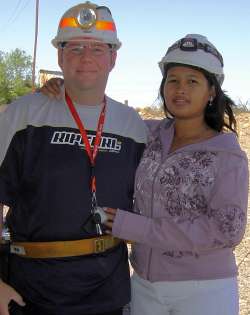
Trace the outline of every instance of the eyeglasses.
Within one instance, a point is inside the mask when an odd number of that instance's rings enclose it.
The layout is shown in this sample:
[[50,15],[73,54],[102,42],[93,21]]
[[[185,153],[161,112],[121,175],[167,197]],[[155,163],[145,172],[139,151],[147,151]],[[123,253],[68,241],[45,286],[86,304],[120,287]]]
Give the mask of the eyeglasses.
[[90,43],[92,44],[85,43],[81,43],[73,44],[69,42],[65,42],[61,44],[61,48],[69,55],[75,56],[79,56],[82,55],[87,49],[90,53],[90,54],[96,57],[98,57],[102,56],[113,49],[113,48],[108,45],[101,44],[97,43]]
[[182,38],[180,41],[170,47],[167,52],[168,53],[174,50],[179,48],[184,51],[196,51],[199,49],[204,50],[204,51],[213,55],[220,61],[222,68],[223,66],[223,59],[220,53],[213,47],[207,44],[198,42],[197,39],[193,38]]

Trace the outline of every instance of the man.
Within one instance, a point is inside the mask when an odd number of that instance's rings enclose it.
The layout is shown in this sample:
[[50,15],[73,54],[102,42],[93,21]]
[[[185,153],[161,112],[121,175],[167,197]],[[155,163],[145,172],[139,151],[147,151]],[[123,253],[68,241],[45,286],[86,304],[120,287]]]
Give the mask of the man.
[[115,25],[108,8],[87,2],[69,9],[60,20],[57,36],[51,41],[58,51],[58,62],[64,75],[63,100],[52,100],[39,93],[26,96],[9,105],[7,110],[0,117],[0,203],[11,207],[7,220],[11,235],[10,276],[8,285],[0,280],[0,315],[16,314],[35,315],[79,315],[94,314],[121,315],[123,306],[130,301],[130,283],[126,243],[105,234],[103,223],[106,219],[102,207],[106,206],[132,210],[134,174],[146,140],[145,125],[134,110],[105,96],[105,89],[109,74],[115,64],[117,51],[121,45],[117,37]]

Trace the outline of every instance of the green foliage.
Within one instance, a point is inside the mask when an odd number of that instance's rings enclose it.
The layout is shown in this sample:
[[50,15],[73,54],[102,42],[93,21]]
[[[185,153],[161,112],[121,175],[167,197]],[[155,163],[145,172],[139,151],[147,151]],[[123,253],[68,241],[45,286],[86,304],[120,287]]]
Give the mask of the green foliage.
[[0,50],[0,104],[7,104],[11,102],[18,97],[30,92],[32,88],[32,60],[31,56],[27,55],[26,52],[17,48],[9,53],[5,53]]

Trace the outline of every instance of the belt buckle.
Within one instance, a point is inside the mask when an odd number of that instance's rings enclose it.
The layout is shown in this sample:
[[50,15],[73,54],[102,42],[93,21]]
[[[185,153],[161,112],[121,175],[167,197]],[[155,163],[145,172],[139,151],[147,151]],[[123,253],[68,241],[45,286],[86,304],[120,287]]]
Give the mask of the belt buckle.
[[26,255],[26,252],[24,247],[23,246],[13,245],[15,244],[11,245],[10,246],[10,253],[13,254],[24,256]]
[[94,241],[94,253],[96,254],[104,252],[106,248],[105,247],[105,239],[101,238]]

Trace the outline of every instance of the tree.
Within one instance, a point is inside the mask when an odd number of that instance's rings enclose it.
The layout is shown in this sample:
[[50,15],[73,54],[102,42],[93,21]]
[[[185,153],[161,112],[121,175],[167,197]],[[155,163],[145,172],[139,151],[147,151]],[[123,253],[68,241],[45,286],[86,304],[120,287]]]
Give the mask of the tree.
[[27,55],[26,52],[17,48],[9,53],[5,53],[0,50],[0,104],[5,104],[9,103],[18,97],[30,92],[32,88],[32,79],[31,81],[32,73],[32,60],[31,56]]

